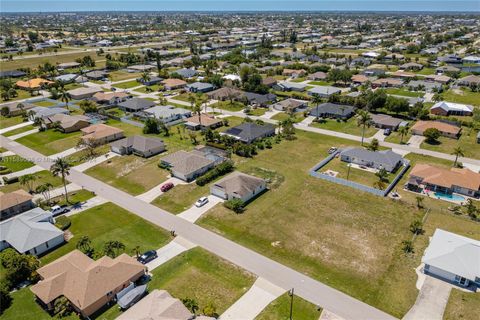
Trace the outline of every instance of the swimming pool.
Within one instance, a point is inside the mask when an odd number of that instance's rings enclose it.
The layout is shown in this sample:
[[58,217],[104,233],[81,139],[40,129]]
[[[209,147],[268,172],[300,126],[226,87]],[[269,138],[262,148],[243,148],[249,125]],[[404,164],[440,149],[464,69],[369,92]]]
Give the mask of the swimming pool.
[[465,197],[455,194],[448,194],[437,192],[435,192],[434,195],[438,198],[448,201],[455,201],[462,202],[466,200]]

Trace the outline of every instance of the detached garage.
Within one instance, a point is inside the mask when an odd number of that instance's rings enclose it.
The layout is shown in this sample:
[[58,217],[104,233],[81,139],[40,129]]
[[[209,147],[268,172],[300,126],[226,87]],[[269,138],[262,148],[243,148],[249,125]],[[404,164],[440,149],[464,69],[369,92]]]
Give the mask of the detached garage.
[[217,182],[211,186],[210,190],[211,194],[226,200],[230,200],[235,198],[240,199],[244,202],[248,201],[266,189],[266,184],[265,180],[249,175],[236,171],[235,171]]

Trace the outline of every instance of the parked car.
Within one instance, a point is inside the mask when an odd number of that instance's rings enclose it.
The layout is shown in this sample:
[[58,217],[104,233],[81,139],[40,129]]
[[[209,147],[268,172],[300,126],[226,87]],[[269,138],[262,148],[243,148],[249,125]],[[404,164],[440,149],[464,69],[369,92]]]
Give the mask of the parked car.
[[140,262],[140,263],[145,264],[153,260],[158,257],[157,253],[155,250],[151,250],[144,253],[136,259]]
[[209,202],[208,198],[206,197],[202,197],[196,201],[195,204],[196,207],[201,207]]
[[170,182],[167,183],[161,186],[161,190],[162,192],[166,192],[174,187],[174,184]]
[[52,207],[50,211],[53,217],[54,216],[55,216],[69,212],[70,210],[66,205],[58,206],[60,205],[56,205]]
[[329,154],[332,154],[338,150],[338,148],[336,147],[331,147],[328,151]]
[[384,135],[387,136],[389,136],[391,133],[391,129],[390,128],[386,128],[384,131]]

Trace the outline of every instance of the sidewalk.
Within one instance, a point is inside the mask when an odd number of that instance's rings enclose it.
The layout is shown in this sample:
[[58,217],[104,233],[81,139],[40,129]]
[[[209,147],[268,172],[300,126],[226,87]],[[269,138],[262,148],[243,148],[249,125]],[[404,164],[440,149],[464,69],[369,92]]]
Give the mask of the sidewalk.
[[0,134],[1,134],[17,129],[30,125],[34,124],[33,123],[32,121],[26,121],[28,122],[23,122],[19,124],[12,126],[1,129],[0,130]]
[[26,136],[39,132],[39,129],[37,128],[24,132],[8,137],[12,140],[16,140],[21,138],[25,136]]
[[73,169],[83,172],[89,169],[118,155],[118,154],[113,152],[109,152],[107,153],[99,156],[93,159],[87,161],[74,167]]

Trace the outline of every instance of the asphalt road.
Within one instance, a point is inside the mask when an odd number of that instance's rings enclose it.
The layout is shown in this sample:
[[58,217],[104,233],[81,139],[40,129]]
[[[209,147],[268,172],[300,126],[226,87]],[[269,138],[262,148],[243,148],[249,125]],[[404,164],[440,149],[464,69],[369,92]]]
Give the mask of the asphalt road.
[[[334,313],[346,319],[385,320],[396,319],[390,315],[292,269],[197,225],[191,223],[168,212],[134,197],[109,185],[76,170],[71,170],[68,180],[87,189],[125,209],[167,230],[174,230],[179,235],[191,242],[205,249],[286,290],[294,288],[297,295],[310,302]],[[14,152],[20,156],[29,160],[46,169],[50,168],[52,160],[39,153],[5,137],[0,136],[0,146]]]

